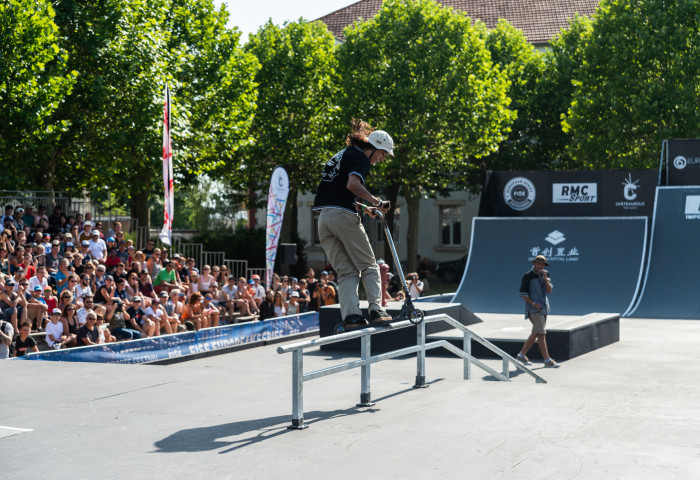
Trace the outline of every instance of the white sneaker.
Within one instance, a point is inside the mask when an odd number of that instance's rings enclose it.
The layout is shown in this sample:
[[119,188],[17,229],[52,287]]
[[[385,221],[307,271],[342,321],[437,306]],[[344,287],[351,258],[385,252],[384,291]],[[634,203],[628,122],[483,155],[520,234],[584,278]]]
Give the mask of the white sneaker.
[[559,368],[560,365],[552,359],[551,358],[547,360],[545,360],[544,365],[547,368]]

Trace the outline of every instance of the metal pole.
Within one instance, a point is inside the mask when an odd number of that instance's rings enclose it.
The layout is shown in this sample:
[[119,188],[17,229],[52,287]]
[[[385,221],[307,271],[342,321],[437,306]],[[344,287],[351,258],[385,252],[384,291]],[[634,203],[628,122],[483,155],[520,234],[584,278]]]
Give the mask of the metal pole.
[[360,403],[356,406],[363,407],[367,407],[375,405],[371,401],[371,396],[370,379],[371,375],[370,368],[370,364],[369,360],[371,355],[371,334],[364,334],[361,339],[361,357],[363,361],[361,368],[361,396]]
[[505,378],[509,380],[509,362],[507,358],[506,357],[502,357],[502,372]]
[[417,372],[415,384],[412,388],[427,388],[425,370],[425,359],[426,355],[425,342],[425,322],[421,322],[417,327],[417,343],[421,348],[417,354]]
[[464,361],[464,379],[467,380],[471,379],[471,336],[468,331],[464,333],[463,350],[467,353],[467,357]]
[[303,349],[298,349],[293,352],[292,366],[293,386],[293,402],[292,425],[287,428],[291,429],[304,429],[308,427],[304,424],[303,405]]

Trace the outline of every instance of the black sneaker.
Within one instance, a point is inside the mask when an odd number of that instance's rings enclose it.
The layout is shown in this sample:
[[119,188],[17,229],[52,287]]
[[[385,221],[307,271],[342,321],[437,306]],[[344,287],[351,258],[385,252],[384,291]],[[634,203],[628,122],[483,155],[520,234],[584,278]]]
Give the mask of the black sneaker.
[[344,320],[345,327],[353,329],[356,328],[361,328],[368,325],[367,320],[361,315],[356,314],[352,314],[347,316]]
[[382,308],[376,308],[378,309],[373,309],[369,312],[371,324],[375,324],[389,322],[394,319]]

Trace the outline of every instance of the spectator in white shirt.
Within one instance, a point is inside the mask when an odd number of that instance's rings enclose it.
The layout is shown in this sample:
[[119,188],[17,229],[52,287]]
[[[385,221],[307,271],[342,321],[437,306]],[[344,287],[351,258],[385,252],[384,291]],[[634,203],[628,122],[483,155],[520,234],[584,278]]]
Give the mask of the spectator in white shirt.
[[88,249],[92,258],[99,261],[100,263],[104,263],[106,259],[107,255],[107,247],[104,241],[100,237],[99,231],[95,230],[92,233],[92,234]]

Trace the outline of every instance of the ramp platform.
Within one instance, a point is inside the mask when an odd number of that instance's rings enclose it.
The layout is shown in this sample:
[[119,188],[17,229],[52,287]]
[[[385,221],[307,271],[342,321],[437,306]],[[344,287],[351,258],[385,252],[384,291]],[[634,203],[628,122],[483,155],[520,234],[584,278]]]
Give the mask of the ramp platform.
[[[613,313],[592,313],[583,316],[549,315],[547,322],[547,345],[551,356],[558,361],[568,360],[619,341],[620,337],[620,315]],[[524,319],[524,314],[500,314],[478,313],[477,317],[481,318],[483,322],[471,325],[470,330],[491,342],[512,356],[516,356],[531,331],[531,323]],[[462,333],[454,329],[427,336],[427,341],[447,340],[457,346],[462,347]],[[472,342],[472,352],[474,356],[484,358],[493,358],[493,354],[476,342]],[[532,359],[542,359],[536,344],[527,355]]]
[[[386,352],[409,346],[416,345],[416,328],[405,328],[400,330],[384,332],[372,337],[372,351],[379,353]],[[423,302],[415,304],[417,308],[423,310],[426,316],[444,313],[455,319],[464,325],[469,325],[482,321],[465,308],[458,304],[446,303]],[[319,337],[334,335],[334,327],[342,321],[339,304],[321,308],[319,314]],[[322,350],[360,351],[360,339],[354,339],[321,347]],[[426,325],[426,334],[438,333],[452,328],[441,322]],[[385,309],[392,316],[398,315],[403,302],[389,302]],[[363,313],[366,314],[367,302],[362,302]]]
[[469,258],[462,281],[452,301],[460,304],[472,311],[510,314],[523,313],[523,302],[518,295],[521,277],[532,267],[529,261],[539,254],[547,256],[554,290],[551,297],[552,313],[563,315],[584,315],[593,311],[626,312],[639,292],[646,250],[647,217],[555,217],[545,218],[523,217],[474,218]]
[[700,319],[700,295],[698,295],[698,272],[700,272],[700,256],[696,253],[700,242],[700,187],[696,186],[686,187],[657,187],[648,260],[646,269],[645,280],[638,302],[631,308],[627,316],[651,318]]

